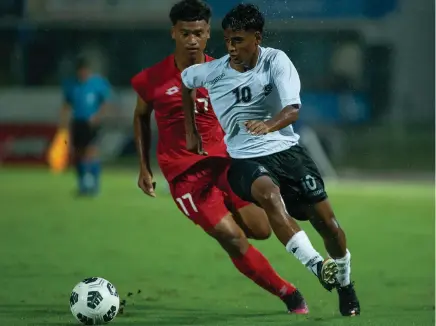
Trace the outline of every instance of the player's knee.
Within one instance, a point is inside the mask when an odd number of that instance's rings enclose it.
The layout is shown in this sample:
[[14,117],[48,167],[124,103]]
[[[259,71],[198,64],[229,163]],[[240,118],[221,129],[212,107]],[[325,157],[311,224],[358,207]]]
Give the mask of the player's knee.
[[331,216],[321,218],[317,215],[311,222],[313,225],[320,233],[325,239],[334,239],[339,237],[343,231],[342,230],[334,215],[329,215]]
[[88,146],[84,151],[84,155],[85,159],[89,159],[90,160],[94,159],[98,157],[98,151],[97,147],[92,145],[93,146]]
[[223,233],[220,234],[219,241],[226,244],[226,246],[233,248],[235,250],[239,251],[239,249],[243,247],[246,241],[247,241],[244,235],[238,230],[228,230],[227,232]]
[[315,213],[314,215],[315,221],[319,226],[321,228],[330,236],[335,236],[341,232],[341,228],[329,203],[325,200],[315,205]]
[[247,250],[249,244],[247,239],[243,231],[235,224],[230,226],[228,225],[224,226],[220,226],[211,232],[210,231],[210,235],[215,238],[226,251],[232,256],[239,255]]
[[74,151],[74,158],[78,161],[79,161],[83,160],[85,155],[84,156],[85,152],[83,148],[75,148]]
[[257,240],[264,240],[268,239],[271,235],[272,233],[271,228],[269,224],[268,225],[264,224],[266,225],[262,225],[258,226],[255,230],[251,230],[250,238]]
[[256,200],[263,208],[274,207],[279,204],[280,204],[281,200],[281,196],[279,187],[276,185],[272,183],[271,183],[267,185],[262,185],[258,187],[253,187],[253,196]]
[[247,240],[245,236],[237,235],[233,235],[229,237],[225,238],[226,246],[231,249],[229,252],[239,254],[245,252],[245,248],[246,246]]

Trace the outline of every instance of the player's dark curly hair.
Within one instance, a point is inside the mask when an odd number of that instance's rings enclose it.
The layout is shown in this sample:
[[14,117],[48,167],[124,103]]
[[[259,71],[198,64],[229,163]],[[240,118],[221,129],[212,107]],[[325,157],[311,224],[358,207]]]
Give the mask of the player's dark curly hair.
[[171,10],[169,16],[173,25],[175,25],[179,21],[199,21],[204,20],[209,23],[212,14],[211,9],[208,4],[207,4],[201,0],[182,0],[174,5]]
[[246,31],[251,30],[261,32],[263,32],[265,21],[264,17],[257,6],[252,4],[239,4],[226,14],[222,21],[222,28],[225,29],[230,28],[233,30],[242,30]]
[[85,69],[90,67],[90,63],[88,58],[86,56],[82,55],[78,55],[75,59],[74,63],[75,67],[76,70]]

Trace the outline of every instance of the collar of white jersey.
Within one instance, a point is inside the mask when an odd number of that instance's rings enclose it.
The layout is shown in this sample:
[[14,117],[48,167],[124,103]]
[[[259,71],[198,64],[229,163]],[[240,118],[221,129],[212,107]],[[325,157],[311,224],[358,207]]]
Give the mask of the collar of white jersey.
[[[260,60],[261,54],[262,56],[263,48],[260,46],[258,46],[259,51],[257,60],[256,64],[253,68],[249,69],[246,69],[245,65],[244,68],[245,69],[243,73],[244,73],[251,70],[255,69],[258,64]],[[228,54],[227,63],[230,67],[230,59],[231,61],[230,55],[229,56]],[[234,70],[236,69],[230,68]]]

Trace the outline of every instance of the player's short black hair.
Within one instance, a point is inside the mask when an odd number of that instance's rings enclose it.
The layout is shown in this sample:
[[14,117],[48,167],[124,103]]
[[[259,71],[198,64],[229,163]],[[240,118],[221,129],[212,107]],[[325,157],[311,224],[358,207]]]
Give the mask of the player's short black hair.
[[174,5],[171,9],[169,16],[173,25],[176,25],[178,21],[185,21],[189,22],[194,21],[199,21],[203,20],[209,23],[212,14],[210,6],[201,0],[182,0]]
[[222,20],[222,28],[225,29],[229,28],[233,30],[245,30],[243,31],[253,30],[262,33],[264,28],[265,22],[264,16],[256,5],[250,4],[246,4],[242,3],[230,10]]
[[76,71],[81,69],[85,69],[90,67],[90,64],[89,59],[82,55],[80,55],[76,57],[75,62],[75,67]]

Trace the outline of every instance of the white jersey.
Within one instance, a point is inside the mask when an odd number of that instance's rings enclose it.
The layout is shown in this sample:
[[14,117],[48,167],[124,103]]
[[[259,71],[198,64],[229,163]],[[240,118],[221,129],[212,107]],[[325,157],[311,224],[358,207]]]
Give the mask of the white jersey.
[[244,72],[239,72],[231,68],[229,54],[223,57],[210,62],[194,65],[182,71],[182,79],[185,86],[190,89],[203,87],[208,90],[213,109],[220,123],[226,134],[225,140],[229,154],[233,158],[247,158],[264,156],[285,150],[298,143],[299,137],[293,130],[292,126],[288,126],[278,131],[258,136],[250,134],[244,125],[247,120],[260,120],[264,121],[270,119],[288,105],[301,104],[300,97],[300,81],[299,76],[294,66],[286,54],[282,51],[277,49],[260,47],[259,57],[256,66],[251,70]]

